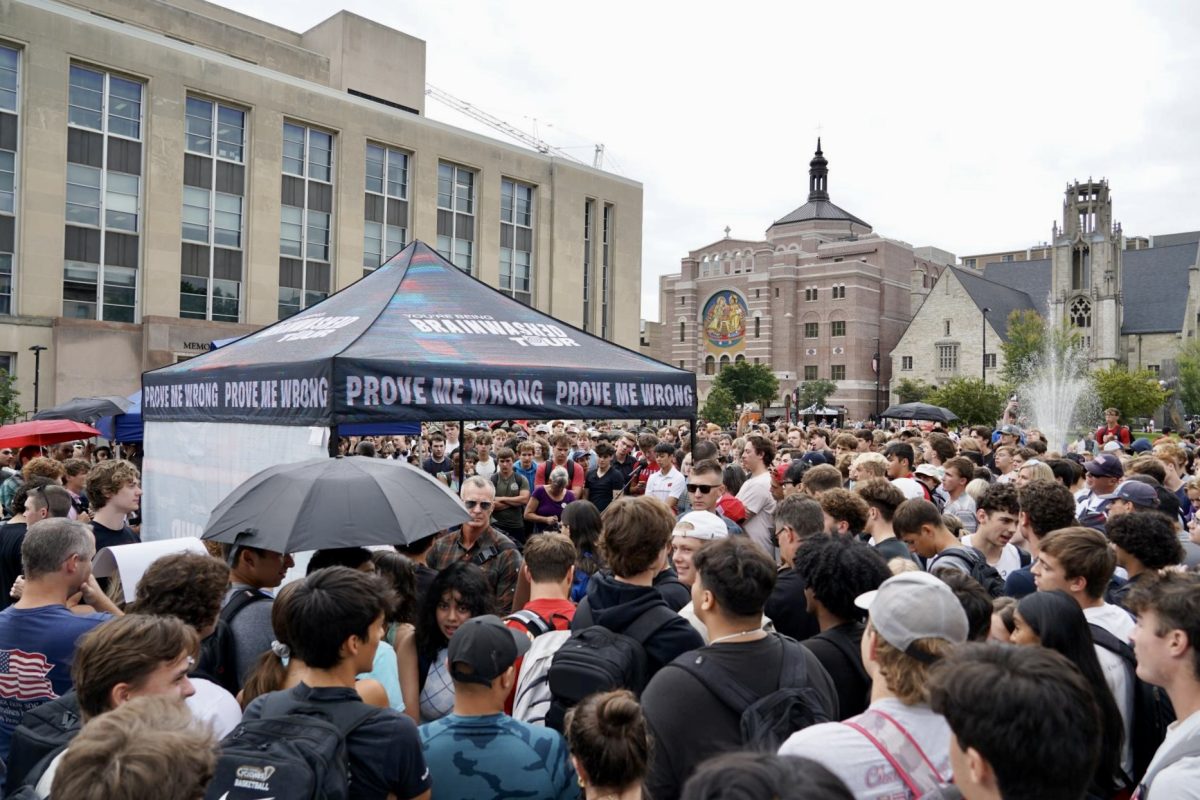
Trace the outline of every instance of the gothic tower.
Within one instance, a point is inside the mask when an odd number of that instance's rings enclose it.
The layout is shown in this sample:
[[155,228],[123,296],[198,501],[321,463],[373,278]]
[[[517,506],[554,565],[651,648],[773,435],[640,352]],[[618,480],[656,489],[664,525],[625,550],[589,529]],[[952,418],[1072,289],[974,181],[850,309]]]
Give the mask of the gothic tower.
[[1063,222],[1061,230],[1056,223],[1053,229],[1052,281],[1049,303],[1051,321],[1079,331],[1090,359],[1102,366],[1120,361],[1122,242],[1121,227],[1112,222],[1112,205],[1107,180],[1094,181],[1090,179],[1086,182],[1077,182],[1067,187],[1063,207]]

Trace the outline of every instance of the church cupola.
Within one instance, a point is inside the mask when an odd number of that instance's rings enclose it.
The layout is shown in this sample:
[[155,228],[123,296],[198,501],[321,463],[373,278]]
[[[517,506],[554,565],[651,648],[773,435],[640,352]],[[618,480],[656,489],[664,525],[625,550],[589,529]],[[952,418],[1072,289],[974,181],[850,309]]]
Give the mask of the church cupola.
[[823,201],[828,201],[829,197],[827,181],[828,177],[828,163],[822,153],[820,136],[814,156],[810,162],[810,191],[808,197],[808,202]]

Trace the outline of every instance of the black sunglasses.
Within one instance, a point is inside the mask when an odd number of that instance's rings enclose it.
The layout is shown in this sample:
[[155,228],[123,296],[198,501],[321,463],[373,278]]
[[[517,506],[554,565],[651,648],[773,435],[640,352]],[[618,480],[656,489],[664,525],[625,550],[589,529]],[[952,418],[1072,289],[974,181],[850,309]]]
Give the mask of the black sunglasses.
[[707,485],[687,483],[686,488],[689,493],[693,493],[697,491],[706,495],[717,487],[713,485]]
[[493,501],[485,501],[467,500],[463,502],[467,509],[475,509],[477,506],[484,511],[490,510],[493,506]]

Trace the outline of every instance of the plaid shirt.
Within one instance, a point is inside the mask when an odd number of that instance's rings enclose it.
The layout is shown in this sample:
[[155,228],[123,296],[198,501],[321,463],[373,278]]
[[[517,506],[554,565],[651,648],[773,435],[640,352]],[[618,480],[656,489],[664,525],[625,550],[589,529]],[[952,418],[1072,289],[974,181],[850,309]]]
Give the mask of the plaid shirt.
[[518,575],[523,559],[514,542],[508,537],[494,528],[489,527],[470,548],[463,547],[461,530],[440,538],[434,543],[425,560],[429,567],[439,571],[446,566],[457,561],[467,561],[478,564],[482,569],[492,588],[496,615],[503,616],[511,613]]

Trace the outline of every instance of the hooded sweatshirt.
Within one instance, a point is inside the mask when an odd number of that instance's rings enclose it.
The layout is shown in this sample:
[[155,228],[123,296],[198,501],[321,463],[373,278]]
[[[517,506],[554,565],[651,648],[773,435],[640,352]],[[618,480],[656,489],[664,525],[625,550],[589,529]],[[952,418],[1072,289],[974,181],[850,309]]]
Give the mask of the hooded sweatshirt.
[[[661,593],[652,586],[640,586],[618,581],[608,572],[598,572],[592,576],[588,584],[587,595],[580,605],[588,604],[594,624],[603,626],[616,633],[622,633],[645,612],[654,607],[666,605]],[[656,631],[644,645],[648,660],[648,678],[679,655],[703,646],[704,642],[694,628],[683,617],[676,617]],[[572,630],[577,630],[581,623],[578,612],[572,624]]]

